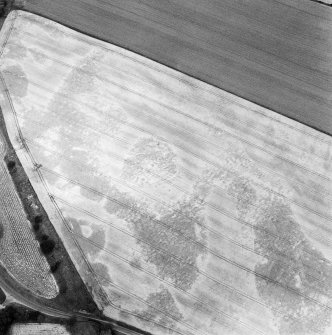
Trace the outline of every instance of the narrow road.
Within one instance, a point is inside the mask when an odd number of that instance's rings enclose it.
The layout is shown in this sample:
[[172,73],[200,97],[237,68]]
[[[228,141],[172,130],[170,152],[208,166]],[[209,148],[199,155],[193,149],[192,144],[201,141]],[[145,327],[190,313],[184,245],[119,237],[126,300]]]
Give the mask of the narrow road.
[[145,332],[139,332],[135,330],[127,328],[116,323],[116,321],[106,317],[102,318],[91,314],[80,312],[69,312],[47,306],[44,302],[39,302],[40,299],[36,297],[30,292],[24,288],[12,278],[4,268],[0,264],[0,287],[20,304],[26,307],[40,312],[46,315],[57,318],[68,319],[72,317],[76,317],[78,319],[82,319],[91,321],[96,321],[110,326],[113,331],[116,331],[116,334],[131,335],[137,335],[148,334]]
[[3,266],[0,265],[0,286],[5,292],[9,294],[22,305],[50,316],[60,318],[70,318],[73,314],[61,311],[57,309],[46,306],[37,301],[40,300],[36,297],[29,291],[23,287],[18,283],[10,275]]

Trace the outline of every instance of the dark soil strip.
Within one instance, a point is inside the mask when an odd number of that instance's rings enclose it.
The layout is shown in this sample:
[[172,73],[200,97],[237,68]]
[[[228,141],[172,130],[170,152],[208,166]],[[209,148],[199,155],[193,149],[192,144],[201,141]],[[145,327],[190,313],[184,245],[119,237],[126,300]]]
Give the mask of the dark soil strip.
[[315,0],[310,0],[310,1],[321,4],[327,6],[332,7],[332,4],[329,4],[323,1]]

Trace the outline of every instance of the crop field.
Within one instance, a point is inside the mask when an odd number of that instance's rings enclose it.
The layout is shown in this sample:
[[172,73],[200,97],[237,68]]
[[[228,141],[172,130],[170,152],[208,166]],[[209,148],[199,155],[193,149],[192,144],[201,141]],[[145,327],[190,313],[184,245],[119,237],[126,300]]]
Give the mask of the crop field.
[[332,135],[332,124],[330,113],[332,106],[332,8],[307,0],[173,0],[42,0],[25,0],[24,9],[46,17],[90,35],[128,49],[244,98]]
[[70,335],[70,333],[66,330],[64,326],[56,324],[47,323],[43,324],[33,323],[28,323],[26,324],[14,324],[11,328],[9,332],[9,335]]
[[17,281],[35,294],[49,299],[55,297],[58,293],[58,287],[51,273],[47,261],[40,253],[38,242],[34,239],[34,235],[31,229],[30,223],[27,219],[21,203],[16,191],[10,175],[4,162],[5,149],[5,142],[2,138],[0,132],[0,251],[0,262]]
[[0,101],[10,138],[38,196],[70,254],[79,272],[105,315],[158,335],[190,335],[251,334],[281,335],[331,334],[332,281],[332,201],[332,142],[330,137],[259,106],[114,45],[99,41],[36,15],[15,10],[7,19],[1,32]]

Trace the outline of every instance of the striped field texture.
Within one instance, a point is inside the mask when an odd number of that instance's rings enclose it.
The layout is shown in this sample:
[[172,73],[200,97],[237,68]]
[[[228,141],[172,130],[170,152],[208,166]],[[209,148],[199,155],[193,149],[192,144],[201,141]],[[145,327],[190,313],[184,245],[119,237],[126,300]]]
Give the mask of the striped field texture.
[[332,135],[332,8],[309,0],[125,0],[24,0],[24,8],[87,34],[128,49],[249,100],[274,111]]
[[51,299],[55,297],[58,293],[58,288],[53,276],[50,272],[49,266],[44,256],[41,255],[38,243],[35,239],[30,223],[27,219],[21,202],[18,196],[14,185],[3,159],[5,154],[5,143],[0,134],[0,228],[1,232],[0,241],[0,262],[17,282],[21,284],[35,294],[39,296]]
[[9,332],[9,335],[70,335],[70,333],[66,330],[64,326],[55,324],[49,324],[28,323],[26,324],[14,324],[11,328]]
[[[24,12],[14,12],[7,18],[1,34],[1,104],[10,136],[19,157],[44,207],[72,257],[78,270],[106,315],[159,335],[285,334],[331,334],[332,291],[331,206],[331,138],[296,122],[121,48],[88,37],[43,18]],[[26,144],[26,149],[20,149],[22,141]]]

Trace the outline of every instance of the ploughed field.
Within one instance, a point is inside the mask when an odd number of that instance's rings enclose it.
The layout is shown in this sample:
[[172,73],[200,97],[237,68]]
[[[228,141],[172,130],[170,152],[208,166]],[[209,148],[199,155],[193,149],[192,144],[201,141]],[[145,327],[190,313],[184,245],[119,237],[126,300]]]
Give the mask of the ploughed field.
[[[46,19],[16,10],[7,19],[1,33],[1,104],[10,138],[38,196],[73,259],[77,268],[104,314],[155,334],[219,335],[224,334],[331,334],[332,291],[331,206],[331,138],[310,128],[126,50],[73,31]],[[22,149],[22,140],[28,149]]]
[[32,231],[31,224],[27,219],[21,202],[18,196],[14,185],[5,163],[4,158],[6,151],[5,141],[0,132],[0,263],[18,283],[22,285],[38,296],[51,299],[58,295],[58,288],[45,257],[41,253],[38,242],[36,240]]
[[29,323],[25,324],[14,324],[11,328],[9,332],[9,335],[42,335],[70,335],[70,334],[66,329],[64,326],[56,324],[47,323],[43,324],[33,323]]
[[332,135],[332,38],[332,8],[307,0],[180,0],[126,0],[25,0],[24,9],[44,16],[85,33],[124,47],[221,88]]

